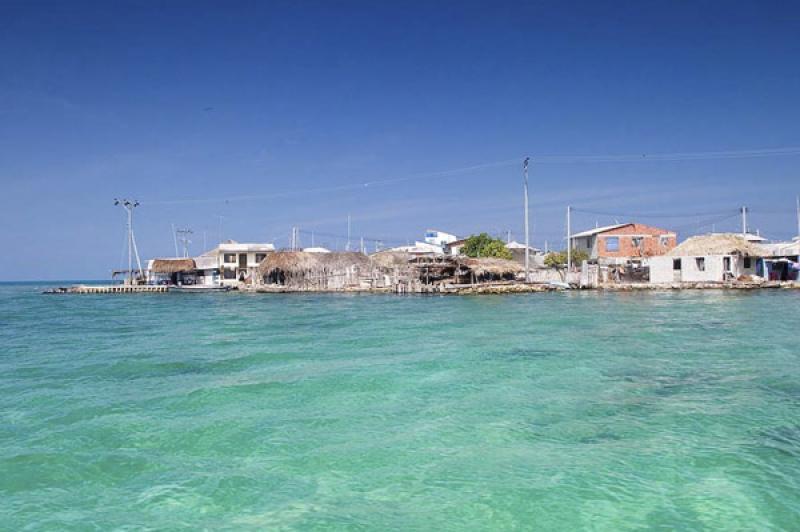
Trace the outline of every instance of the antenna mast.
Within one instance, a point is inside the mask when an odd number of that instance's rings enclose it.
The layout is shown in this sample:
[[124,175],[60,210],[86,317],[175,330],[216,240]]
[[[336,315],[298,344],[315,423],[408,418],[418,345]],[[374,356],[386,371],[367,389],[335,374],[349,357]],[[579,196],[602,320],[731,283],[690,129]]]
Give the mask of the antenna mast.
[[141,204],[135,200],[121,199],[115,198],[114,203],[115,206],[121,206],[127,212],[127,232],[128,254],[128,284],[134,284],[133,265],[133,258],[135,257],[138,269],[138,275],[142,276],[142,269],[134,234],[133,227],[133,210]]
[[525,275],[525,281],[526,283],[530,280],[529,271],[529,210],[528,187],[528,167],[530,158],[526,157],[523,162],[524,184],[524,203],[525,247],[524,259]]
[[188,235],[194,234],[192,230],[188,228],[184,228],[176,230],[176,234],[180,235],[179,239],[182,245],[183,249],[183,257],[188,259],[189,255],[188,248],[191,243],[191,240],[189,240]]
[[572,248],[571,225],[571,206],[567,206],[567,272],[569,272],[571,268],[572,258]]
[[742,221],[742,234],[745,235],[747,234],[747,207],[742,205],[741,209]]
[[347,241],[345,250],[350,252],[351,238],[351,216],[352,215],[348,214],[347,219]]
[[177,238],[177,234],[175,226],[175,224],[171,224],[172,230],[173,241],[174,243],[175,255],[177,258],[179,254],[178,249]]
[[796,198],[796,204],[797,226],[798,232],[797,235],[799,239],[800,237],[800,196],[799,194]]

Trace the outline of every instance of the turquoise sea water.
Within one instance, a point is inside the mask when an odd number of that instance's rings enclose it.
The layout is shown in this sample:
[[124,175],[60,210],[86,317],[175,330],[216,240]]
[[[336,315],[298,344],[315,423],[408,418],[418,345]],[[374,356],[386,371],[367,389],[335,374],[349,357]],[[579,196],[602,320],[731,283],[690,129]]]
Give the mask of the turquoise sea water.
[[468,530],[797,529],[800,518],[800,353],[797,330],[798,292],[569,293],[471,297],[403,297],[368,295],[149,294],[105,296],[43,296],[38,285],[0,285],[0,528],[11,530],[209,529],[382,530]]

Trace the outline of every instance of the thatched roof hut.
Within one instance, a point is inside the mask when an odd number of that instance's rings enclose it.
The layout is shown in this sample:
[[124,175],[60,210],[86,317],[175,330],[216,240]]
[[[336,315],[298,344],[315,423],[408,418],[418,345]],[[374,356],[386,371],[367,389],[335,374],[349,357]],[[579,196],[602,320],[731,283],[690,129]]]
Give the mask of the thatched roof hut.
[[524,267],[515,261],[497,258],[459,258],[457,262],[473,272],[476,277],[483,278],[489,277],[506,278],[511,278],[524,271]]
[[264,275],[274,270],[281,270],[288,273],[298,273],[318,269],[340,269],[355,266],[365,267],[369,265],[369,260],[365,255],[355,252],[342,252],[320,253],[297,251],[280,251],[268,254],[259,266],[260,273]]
[[409,253],[401,251],[383,251],[372,254],[368,257],[373,266],[384,269],[389,269],[407,267],[412,257]]
[[361,253],[353,252],[314,253],[298,251],[282,251],[269,254],[259,265],[259,272],[264,280],[268,283],[307,289],[339,289],[357,283],[360,270],[369,270],[369,259]]
[[155,273],[170,274],[191,271],[196,269],[196,264],[194,260],[190,258],[175,258],[173,259],[154,259],[151,268],[151,272]]
[[739,255],[745,257],[755,257],[760,256],[764,253],[757,246],[749,242],[743,237],[737,234],[710,234],[692,237],[683,242],[668,253],[669,256],[698,256],[721,255]]

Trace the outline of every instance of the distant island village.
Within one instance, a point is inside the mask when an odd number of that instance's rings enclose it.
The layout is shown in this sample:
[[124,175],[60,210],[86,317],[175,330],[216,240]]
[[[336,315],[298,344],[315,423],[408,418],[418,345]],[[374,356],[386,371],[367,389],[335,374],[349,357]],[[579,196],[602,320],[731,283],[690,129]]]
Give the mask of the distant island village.
[[789,241],[772,241],[747,229],[747,208],[741,208],[742,229],[741,233],[711,233],[692,236],[679,243],[677,231],[633,221],[571,232],[568,228],[565,251],[542,250],[507,238],[503,240],[484,233],[464,236],[430,228],[414,244],[367,251],[362,240],[355,251],[348,237],[345,252],[318,246],[300,247],[299,229],[293,228],[289,246],[280,250],[272,243],[225,241],[195,257],[189,254],[185,229],[182,236],[183,256],[149,258],[143,262],[139,255],[133,229],[133,211],[140,203],[129,200],[116,200],[127,212],[128,269],[112,271],[113,283],[102,285],[86,284],[50,289],[47,293],[122,293],[238,291],[264,293],[303,292],[359,292],[460,294],[533,292],[576,289],[620,290],[800,288],[800,207],[798,203],[798,236]]

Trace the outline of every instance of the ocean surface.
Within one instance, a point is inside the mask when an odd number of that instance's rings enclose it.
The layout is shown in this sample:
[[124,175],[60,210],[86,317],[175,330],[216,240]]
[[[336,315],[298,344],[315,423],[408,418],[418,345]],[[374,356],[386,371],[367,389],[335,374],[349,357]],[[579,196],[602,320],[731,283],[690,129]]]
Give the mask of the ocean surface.
[[0,284],[0,530],[388,530],[630,530],[646,528],[693,530],[796,530],[800,524],[800,350],[798,346],[798,292],[564,293],[505,296],[441,297],[359,295],[136,294],[128,295],[41,295],[42,284]]

